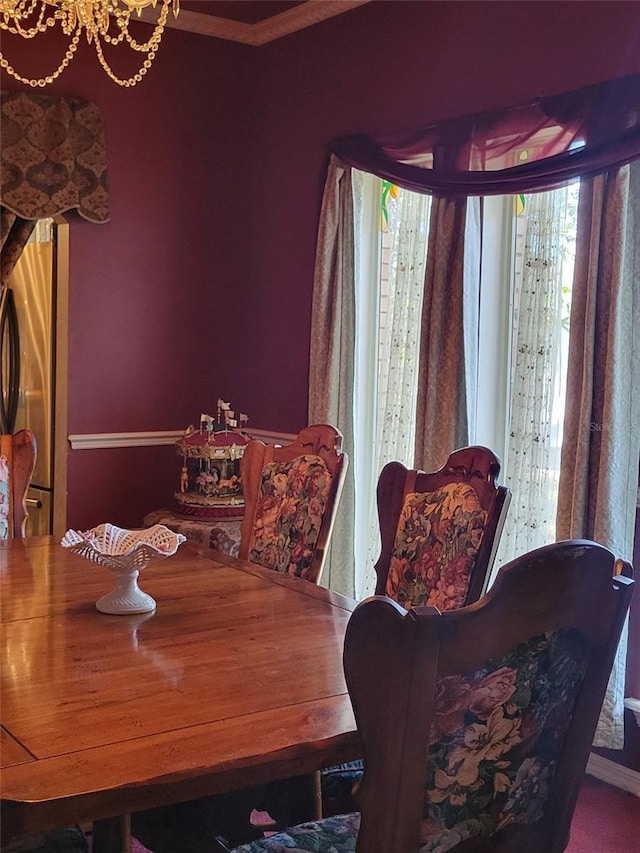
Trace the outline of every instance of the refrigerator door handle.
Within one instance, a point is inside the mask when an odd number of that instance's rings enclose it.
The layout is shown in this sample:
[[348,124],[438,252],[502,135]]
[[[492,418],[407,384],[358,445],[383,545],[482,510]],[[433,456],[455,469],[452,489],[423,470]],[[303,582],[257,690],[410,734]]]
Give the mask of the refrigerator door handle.
[[0,301],[0,351],[1,355],[0,376],[0,432],[4,434],[10,434],[14,432],[19,400],[20,364],[20,345],[18,320],[13,291],[6,286],[2,293]]

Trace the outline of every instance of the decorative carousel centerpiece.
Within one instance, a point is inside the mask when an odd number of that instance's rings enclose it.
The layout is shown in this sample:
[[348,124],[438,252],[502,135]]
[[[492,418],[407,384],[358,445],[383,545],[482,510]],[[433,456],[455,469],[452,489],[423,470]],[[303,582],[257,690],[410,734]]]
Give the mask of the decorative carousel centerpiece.
[[175,494],[175,512],[184,517],[198,519],[225,518],[241,518],[244,512],[244,502],[240,474],[240,461],[249,438],[241,429],[248,420],[247,414],[239,413],[237,419],[229,403],[218,398],[216,417],[201,413],[199,429],[190,424],[183,437],[176,442],[176,450],[182,461],[178,490]]

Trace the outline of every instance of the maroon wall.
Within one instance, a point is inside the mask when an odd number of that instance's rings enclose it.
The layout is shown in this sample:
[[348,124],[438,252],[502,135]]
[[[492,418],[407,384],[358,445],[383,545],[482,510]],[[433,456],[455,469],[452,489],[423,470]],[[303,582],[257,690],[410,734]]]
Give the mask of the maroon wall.
[[[113,220],[102,227],[74,220],[71,229],[69,433],[177,429],[194,420],[221,395],[250,414],[252,426],[295,432],[306,423],[309,331],[315,238],[328,139],[346,132],[402,130],[442,117],[501,106],[640,70],[640,4],[615,2],[374,2],[258,49],[168,30],[153,68],[137,89],[122,90],[106,78],[87,46],[50,91],[91,98],[101,107],[106,124]],[[144,514],[168,501],[178,472],[171,447],[102,451],[74,451],[69,454],[69,525],[85,527],[107,520],[126,525],[139,524]],[[9,49],[6,35],[2,43],[9,59],[24,67],[30,45]],[[2,86],[20,88],[3,73]]]
[[[168,30],[156,60],[144,82],[134,89],[119,88],[104,75],[91,48],[81,42],[78,56],[48,92],[90,98],[98,104],[104,117],[109,165],[111,222],[98,226],[70,214],[70,274],[68,434],[180,429],[210,409],[217,396],[234,397],[217,357],[219,332],[227,296],[226,264],[233,264],[234,206],[242,193],[237,184],[237,134],[244,134],[244,85],[255,53],[246,47]],[[69,452],[68,524],[82,528],[107,520],[124,525],[139,525],[146,511],[167,504],[177,480],[177,462],[172,447],[77,451]],[[60,39],[47,37],[46,49],[34,53],[33,43],[11,43],[3,36],[4,54],[24,74],[49,73],[63,53]],[[21,86],[3,74],[2,87],[17,89]],[[141,24],[139,33],[151,32]]]
[[269,355],[260,362],[279,381],[256,384],[253,360],[237,360],[233,368],[234,395],[251,401],[251,412],[260,424],[295,430],[306,418],[308,351],[315,239],[328,140],[341,133],[396,131],[444,117],[510,104],[640,70],[640,54],[637,49],[640,32],[640,3],[374,2],[259,49],[260,68],[251,97],[256,142],[261,155],[245,159],[251,198],[244,217],[251,234],[251,252],[245,257],[253,301],[243,311],[255,350]]

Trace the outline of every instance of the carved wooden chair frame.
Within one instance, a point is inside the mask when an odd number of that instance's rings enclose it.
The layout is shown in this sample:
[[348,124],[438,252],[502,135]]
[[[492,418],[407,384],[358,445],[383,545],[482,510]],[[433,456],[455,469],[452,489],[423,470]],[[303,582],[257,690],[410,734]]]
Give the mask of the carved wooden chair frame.
[[377,497],[381,539],[381,552],[375,567],[377,578],[375,594],[385,594],[387,581],[398,524],[406,496],[410,493],[432,492],[450,483],[463,483],[471,485],[477,494],[481,506],[487,514],[484,531],[471,576],[465,601],[465,605],[477,600],[485,590],[493,563],[511,497],[510,489],[496,483],[501,467],[500,460],[490,449],[480,446],[469,446],[453,451],[444,466],[435,472],[426,472],[407,468],[399,462],[390,462],[383,469],[378,480]]
[[341,450],[343,438],[341,432],[332,426],[324,424],[305,427],[292,443],[286,446],[268,445],[258,440],[252,440],[246,445],[241,462],[241,475],[245,505],[245,512],[241,526],[240,559],[250,559],[263,470],[272,462],[288,463],[302,456],[320,457],[324,462],[331,477],[331,484],[311,563],[305,578],[315,583],[319,581],[327,555],[327,548],[331,535],[348,464],[348,456]]

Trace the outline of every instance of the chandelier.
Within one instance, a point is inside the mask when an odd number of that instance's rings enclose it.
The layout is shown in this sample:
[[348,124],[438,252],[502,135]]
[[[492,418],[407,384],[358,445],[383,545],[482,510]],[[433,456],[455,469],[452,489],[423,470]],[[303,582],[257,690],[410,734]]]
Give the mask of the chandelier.
[[[32,87],[43,87],[53,82],[68,66],[75,54],[83,31],[89,44],[93,43],[99,62],[109,77],[120,86],[131,87],[140,82],[151,66],[160,43],[171,5],[175,18],[179,12],[179,0],[0,0],[0,29],[30,40],[58,25],[70,40],[65,54],[56,70],[49,75],[38,79],[24,77],[13,68],[0,51],[0,65],[15,79]],[[115,46],[125,41],[132,50],[147,55],[138,71],[132,77],[122,78],[116,75],[104,56],[103,45]],[[129,32],[129,22],[133,11],[139,17],[143,8],[160,6],[156,24],[149,40],[143,43],[137,42]]]

